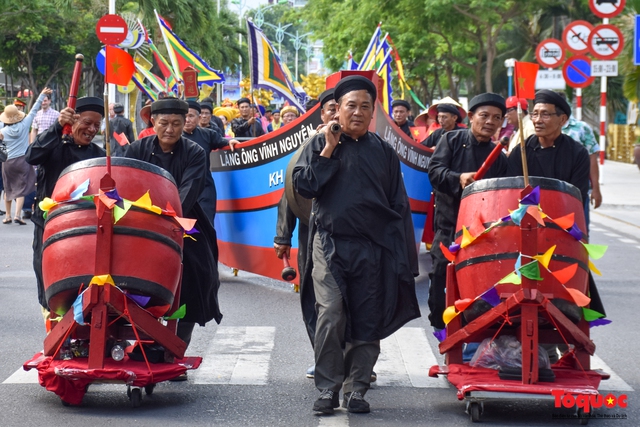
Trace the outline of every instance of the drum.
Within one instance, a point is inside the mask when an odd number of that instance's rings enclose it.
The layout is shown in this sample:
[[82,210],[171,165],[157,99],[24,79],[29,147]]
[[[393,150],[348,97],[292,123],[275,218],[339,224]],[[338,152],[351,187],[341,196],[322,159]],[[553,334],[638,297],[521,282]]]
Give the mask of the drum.
[[[166,312],[173,302],[181,276],[182,266],[183,230],[171,216],[157,214],[142,208],[133,207],[114,225],[109,273],[118,287],[128,293],[150,297],[144,308],[155,308],[154,312]],[[46,298],[52,311],[60,314],[66,312],[74,302],[80,290],[88,285],[95,274],[97,234],[97,220],[96,205],[90,201],[81,200],[76,202],[59,204],[49,211],[44,227],[42,271]],[[180,198],[175,182],[170,174],[162,168],[138,160],[123,158],[112,158],[112,177],[116,183],[116,189],[120,197],[130,201],[136,201],[148,191],[153,205],[165,209],[169,202],[178,216],[182,215]],[[87,194],[98,194],[100,181],[106,172],[106,158],[98,158],[78,162],[66,168],[61,174],[53,193],[53,199],[63,198],[89,178],[90,182]]]

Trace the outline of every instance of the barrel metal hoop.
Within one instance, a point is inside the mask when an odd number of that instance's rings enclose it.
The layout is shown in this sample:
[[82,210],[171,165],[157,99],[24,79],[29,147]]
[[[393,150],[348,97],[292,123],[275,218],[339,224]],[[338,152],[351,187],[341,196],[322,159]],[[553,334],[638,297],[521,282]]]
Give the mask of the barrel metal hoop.
[[[470,258],[455,264],[455,270],[458,271],[466,267],[482,263],[511,259],[517,260],[519,252],[507,252],[505,253],[500,253],[481,256]],[[588,265],[582,261],[565,255],[557,254],[553,254],[551,258],[553,260],[563,262],[569,264],[573,264],[577,263],[581,269],[588,272]]]

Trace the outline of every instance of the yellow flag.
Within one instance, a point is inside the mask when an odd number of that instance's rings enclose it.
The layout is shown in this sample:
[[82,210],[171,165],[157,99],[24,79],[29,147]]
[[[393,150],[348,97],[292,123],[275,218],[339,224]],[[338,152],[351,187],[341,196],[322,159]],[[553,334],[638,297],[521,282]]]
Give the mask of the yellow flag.
[[448,306],[443,313],[443,320],[446,326],[449,322],[459,314],[456,310],[455,306]]
[[473,242],[475,239],[470,233],[464,225],[463,225],[462,229],[463,233],[462,241],[461,242],[461,248],[464,248]]
[[533,256],[533,259],[536,259],[540,263],[546,268],[548,269],[548,266],[555,249],[557,245],[554,245],[546,251],[543,255],[537,255]]

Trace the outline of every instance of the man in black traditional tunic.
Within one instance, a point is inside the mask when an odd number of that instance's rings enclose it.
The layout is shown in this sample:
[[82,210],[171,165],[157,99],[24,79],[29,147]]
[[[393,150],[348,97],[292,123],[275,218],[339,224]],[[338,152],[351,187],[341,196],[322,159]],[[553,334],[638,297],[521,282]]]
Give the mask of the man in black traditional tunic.
[[186,119],[183,131],[183,137],[192,140],[205,150],[206,173],[204,190],[198,199],[198,202],[202,207],[213,225],[216,211],[217,194],[215,185],[210,170],[210,152],[217,149],[228,146],[234,151],[234,145],[238,142],[234,139],[228,140],[222,137],[214,129],[199,127],[199,123],[201,110],[201,105],[195,101],[188,101],[189,111],[186,116]]
[[466,114],[462,108],[454,104],[443,102],[441,102],[430,107],[428,114],[431,116],[436,118],[441,127],[432,133],[423,141],[421,143],[428,147],[435,147],[445,133],[454,130],[466,129],[459,124],[461,123]]
[[310,226],[309,252],[306,265],[305,286],[312,280],[316,300],[317,318],[314,346],[316,366],[315,383],[321,393],[312,410],[330,415],[339,404],[338,393],[342,387],[344,394],[343,406],[350,412],[369,412],[369,404],[362,398],[370,386],[371,374],[380,350],[380,340],[392,334],[407,322],[420,316],[415,290],[414,276],[418,275],[417,252],[409,203],[402,178],[399,160],[392,147],[375,134],[367,131],[375,109],[376,89],[371,81],[361,76],[349,76],[336,84],[334,96],[338,101],[339,124],[343,130],[334,134],[329,130],[333,120],[305,145],[293,173],[294,186],[301,196],[313,199]]
[[248,98],[240,98],[237,102],[238,107],[241,117],[232,120],[231,125],[232,131],[236,138],[249,138],[261,136],[265,134],[260,121],[256,119],[255,115],[253,114],[251,104]]
[[151,106],[151,117],[156,134],[134,142],[127,151],[126,156],[154,164],[168,171],[176,181],[181,201],[183,217],[198,219],[195,228],[200,232],[194,235],[195,239],[185,238],[183,252],[183,270],[180,300],[180,304],[186,304],[186,316],[178,322],[178,336],[189,344],[195,323],[203,326],[212,319],[219,323],[222,317],[219,309],[217,296],[220,283],[217,266],[218,254],[216,232],[198,201],[204,187],[207,173],[206,164],[206,154],[198,144],[182,136],[186,115],[189,111],[189,105],[184,101],[172,98],[166,98],[154,102]]
[[396,125],[406,134],[413,139],[410,128],[414,126],[414,123],[407,119],[411,111],[411,105],[407,101],[399,99],[401,100],[394,100],[392,103],[392,117]]
[[[77,99],[76,110],[67,107],[61,111],[57,121],[49,129],[38,135],[36,139],[29,147],[24,158],[29,164],[38,166],[36,199],[34,203],[35,213],[31,218],[34,224],[33,257],[33,266],[37,281],[38,297],[46,319],[48,315],[48,305],[45,295],[42,274],[42,259],[44,223],[44,213],[39,206],[39,201],[51,196],[60,174],[66,167],[78,161],[105,156],[105,151],[97,145],[91,142],[101,127],[104,110],[104,103],[101,98],[93,97],[85,97]],[[65,124],[72,125],[72,133],[69,138],[63,138],[62,131]]]
[[[446,267],[449,262],[442,253],[440,243],[447,247],[453,243],[458,213],[463,189],[474,181],[473,177],[494,148],[491,138],[502,124],[503,118],[506,110],[504,98],[491,92],[475,96],[469,103],[469,119],[471,125],[469,129],[446,133],[437,144],[428,167],[429,178],[435,191],[435,237],[430,253],[432,260],[432,269],[430,273],[429,304],[430,312],[429,316],[430,322],[436,331],[444,329],[445,325],[442,317],[445,307]],[[491,178],[505,176],[507,169],[507,160],[504,154],[500,155],[484,177]]]
[[135,138],[131,121],[123,115],[124,111],[124,105],[117,103],[113,107],[113,112],[115,113],[115,117],[109,120],[109,124],[111,151],[111,155],[114,157],[123,157],[127,149],[128,145],[123,146],[119,144],[113,134],[120,134],[124,133],[129,143],[133,142]]

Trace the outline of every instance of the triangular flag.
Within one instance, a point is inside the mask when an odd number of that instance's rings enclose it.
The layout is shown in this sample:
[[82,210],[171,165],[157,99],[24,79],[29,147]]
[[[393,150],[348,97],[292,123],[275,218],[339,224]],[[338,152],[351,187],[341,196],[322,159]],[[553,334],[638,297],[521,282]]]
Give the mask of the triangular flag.
[[130,144],[127,137],[124,132],[120,133],[113,132],[113,136],[120,146],[125,146]]
[[447,247],[441,242],[440,243],[440,248],[442,252],[446,259],[450,261],[450,262],[454,262],[455,260],[455,255],[451,253]]
[[448,249],[449,249],[450,252],[455,254],[456,253],[461,249],[460,244],[454,243],[450,245]]
[[600,276],[602,276],[601,272],[598,270],[592,262],[591,260],[588,260],[588,266],[591,271],[596,274]]
[[443,320],[446,326],[453,318],[454,318],[459,314],[456,310],[455,306],[449,306],[444,310],[443,315]]
[[147,209],[151,207],[152,206],[152,202],[148,190],[145,194],[135,201],[131,203],[133,204],[131,205]]
[[526,205],[521,205],[518,209],[510,213],[511,219],[516,225],[520,225],[521,221],[525,214],[527,210],[528,206]]
[[78,200],[88,189],[90,181],[90,179],[88,179],[82,183],[74,190],[70,193],[70,200]]
[[574,225],[575,221],[575,215],[572,211],[572,213],[556,219],[552,219],[553,222],[561,228],[565,230],[569,229]]
[[603,318],[606,316],[603,314],[598,312],[598,311],[584,307],[582,308],[583,312],[583,316],[585,320],[589,322],[598,319]]
[[113,211],[114,219],[114,224],[118,222],[122,217],[124,217],[132,205],[130,201],[126,200],[123,201],[124,208],[122,208],[116,204],[114,207],[114,213]]
[[520,285],[521,283],[521,277],[515,272],[511,272],[506,276],[499,281],[498,284],[511,284]]
[[500,304],[501,300],[499,295],[495,286],[494,286],[485,291],[481,296],[480,294],[480,298],[494,307]]
[[471,235],[475,238],[476,238],[482,234],[485,230],[484,224],[479,215],[474,215],[474,218],[469,228],[469,231]]
[[545,224],[540,214],[540,212],[538,207],[537,205],[535,206],[528,206],[526,212],[530,214],[542,227],[545,227]]
[[169,316],[164,318],[166,320],[175,320],[184,318],[186,314],[186,304],[184,304],[179,307],[179,309]]
[[577,225],[577,224],[573,223],[575,224],[568,230],[568,233],[572,235],[576,240],[580,241],[582,238],[583,234],[582,232]]
[[548,269],[548,266],[554,251],[556,247],[556,245],[554,245],[546,251],[543,255],[536,255],[532,258],[540,262],[544,267]]
[[175,219],[185,231],[189,231],[190,230],[194,227],[197,220],[195,219],[184,218],[178,217],[176,215]]
[[115,286],[115,284],[111,275],[107,274],[108,275],[104,275],[94,276],[91,280],[90,285],[95,285],[102,286],[106,284],[110,284],[114,286]]
[[107,208],[112,209],[114,205],[115,205],[117,201],[108,197],[104,192],[102,189],[100,189],[98,198]]
[[58,204],[57,202],[52,199],[48,197],[46,197],[41,201],[39,203],[39,208],[44,212],[46,212]]
[[539,67],[539,65],[535,63],[524,62],[516,61],[515,64],[514,77],[515,95],[517,98],[534,99],[535,95],[535,84]]
[[573,278],[577,271],[578,264],[576,263],[560,270],[551,272],[551,273],[560,283],[564,285]]
[[584,307],[590,303],[591,299],[577,289],[569,288],[565,287],[565,288],[569,293],[576,304],[580,307]]
[[541,281],[542,279],[539,268],[538,261],[533,261],[525,265],[520,268],[520,271],[522,275],[531,280]]
[[444,341],[444,340],[446,337],[446,329],[436,329],[433,333],[434,337],[440,342]]
[[587,250],[590,258],[595,259],[599,259],[604,255],[608,248],[608,246],[606,245],[599,245],[593,244],[583,243],[583,245]]
[[135,64],[133,58],[128,53],[123,50],[113,46],[107,45],[106,48],[105,73],[105,83],[110,83],[122,86],[128,86],[135,71]]
[[536,186],[532,191],[521,200],[520,204],[525,205],[530,205],[537,206],[540,202],[540,190],[538,186]]
[[455,301],[454,306],[455,308],[458,312],[462,312],[471,305],[474,301],[474,299],[468,298],[464,298],[466,299],[462,299]]
[[519,278],[520,277],[521,277],[520,269],[522,265],[522,256],[523,255],[519,254],[515,264],[515,271]]
[[165,209],[164,214],[175,217],[177,215],[171,204],[167,201],[167,204]]
[[463,234],[461,244],[460,243],[461,248],[464,248],[473,242],[475,239],[469,232],[465,226],[463,224],[462,229]]
[[589,328],[594,327],[606,325],[612,323],[612,321],[608,319],[603,319],[605,318],[601,319],[597,319],[590,322],[589,323]]

